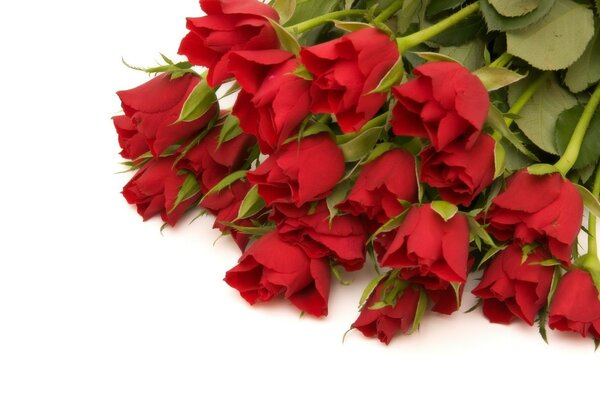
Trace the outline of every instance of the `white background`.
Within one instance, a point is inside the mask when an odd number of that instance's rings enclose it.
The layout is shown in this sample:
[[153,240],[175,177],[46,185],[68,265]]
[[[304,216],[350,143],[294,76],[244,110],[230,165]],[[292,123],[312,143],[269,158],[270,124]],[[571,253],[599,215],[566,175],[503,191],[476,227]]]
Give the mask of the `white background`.
[[[342,335],[356,317],[356,302],[369,275],[356,275],[352,287],[333,287],[328,319],[299,318],[299,312],[283,303],[251,308],[222,281],[225,271],[235,265],[239,252],[228,237],[218,241],[210,217],[159,234],[160,220],[144,223],[119,193],[129,176],[114,174],[120,170],[117,141],[110,119],[121,108],[114,91],[135,86],[148,79],[145,74],[126,69],[119,60],[123,55],[130,63],[153,66],[159,52],[174,56],[185,31],[185,16],[200,15],[197,1],[109,0],[98,2],[56,0],[2,3],[0,14],[1,188],[0,255],[0,399],[226,399],[239,397],[255,399],[356,398],[391,399],[417,395],[426,398],[537,398],[551,394],[556,398],[597,397],[600,352],[594,353],[592,342],[572,335],[550,333],[551,346],[541,341],[536,329],[517,323],[507,327],[488,323],[478,311],[449,317],[427,316],[418,334],[397,338],[387,347],[352,331],[342,345]],[[464,307],[472,305],[472,297],[466,296]]]

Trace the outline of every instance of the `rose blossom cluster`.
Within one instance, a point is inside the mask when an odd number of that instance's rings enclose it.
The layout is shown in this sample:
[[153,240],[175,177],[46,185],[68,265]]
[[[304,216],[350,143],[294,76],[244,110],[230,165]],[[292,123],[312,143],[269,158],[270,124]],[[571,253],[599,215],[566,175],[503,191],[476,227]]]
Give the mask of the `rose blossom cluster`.
[[[305,314],[327,316],[330,287],[345,274],[375,265],[373,281],[366,287],[353,328],[388,344],[396,334],[416,331],[426,311],[450,315],[459,309],[469,273],[483,269],[482,279],[473,291],[482,306],[483,313],[491,322],[507,324],[517,318],[532,326],[538,318],[553,329],[573,331],[600,340],[600,300],[591,273],[575,264],[573,254],[583,215],[583,199],[573,183],[555,170],[541,175],[524,168],[509,172],[499,161],[499,149],[507,145],[489,127],[490,97],[482,79],[458,62],[436,61],[413,65],[390,85],[382,85],[403,59],[396,41],[384,30],[367,26],[291,50],[282,40],[279,13],[258,0],[200,0],[204,16],[187,19],[188,32],[178,50],[190,63],[180,68],[173,64],[142,86],[118,92],[124,114],[113,118],[123,156],[135,174],[121,192],[145,220],[158,214],[171,227],[187,212],[204,210],[216,216],[214,227],[231,235],[243,253],[236,266],[225,273],[225,281],[251,305],[283,298]],[[233,82],[236,96],[232,109],[221,109],[214,91]],[[203,104],[200,114],[188,117],[189,104]]]

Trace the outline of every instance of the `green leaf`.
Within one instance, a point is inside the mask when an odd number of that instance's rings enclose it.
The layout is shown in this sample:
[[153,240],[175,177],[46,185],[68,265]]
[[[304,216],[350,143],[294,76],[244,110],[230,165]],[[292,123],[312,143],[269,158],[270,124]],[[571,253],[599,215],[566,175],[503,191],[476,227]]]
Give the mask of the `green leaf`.
[[505,68],[490,67],[486,66],[473,72],[482,82],[488,91],[496,90],[516,82],[526,77],[526,76]]
[[177,122],[188,122],[193,121],[203,116],[206,112],[210,110],[213,105],[218,104],[216,95],[214,90],[208,86],[208,84],[205,79],[202,79],[191,92],[184,104]]
[[332,20],[332,21],[337,28],[348,32],[353,32],[367,28],[373,28],[373,26],[362,22],[348,21]]
[[359,309],[362,309],[365,304],[379,283],[381,281],[388,276],[387,274],[383,274],[377,276],[373,279],[368,284],[363,291],[363,292],[359,301]]
[[300,55],[299,54],[301,47],[297,39],[292,33],[275,21],[267,18],[274,29],[279,39],[282,49],[286,50],[296,55]]
[[494,8],[498,13],[506,17],[517,17],[522,16],[531,12],[535,10],[540,5],[541,1],[539,0],[489,0],[489,2]]
[[240,220],[249,218],[255,215],[262,210],[265,206],[265,202],[262,197],[258,194],[258,186],[254,185],[248,192],[244,198],[240,206],[236,220]]
[[203,197],[200,202],[202,202],[209,196],[215,193],[217,193],[239,180],[245,179],[247,171],[243,170],[239,170],[241,171],[236,171],[225,177],[208,191]]
[[491,247],[484,255],[476,268],[477,271],[482,265],[493,257],[499,252],[507,248],[505,247],[507,246],[502,246],[498,247]]
[[472,71],[482,67],[484,64],[483,56],[485,47],[485,42],[477,37],[476,39],[464,44],[457,46],[452,46],[442,47],[439,49],[439,53],[445,55],[462,64],[468,69]]
[[331,12],[338,4],[340,0],[296,0],[296,6],[292,17],[285,23],[288,26],[294,25]]
[[[600,157],[600,111],[596,111],[585,134],[581,148],[577,159],[573,167],[576,169],[581,169],[596,162]],[[562,112],[558,117],[556,124],[556,132],[557,148],[559,155],[563,155],[571,138],[577,124],[582,115],[584,107],[581,104],[576,106]]]
[[460,23],[448,28],[441,33],[432,38],[430,41],[441,46],[457,46],[468,42],[480,34],[485,32],[485,22],[479,13],[471,15],[460,22]]
[[539,312],[538,325],[539,332],[543,340],[547,343],[548,343],[546,326],[547,318],[547,307],[543,307]]
[[275,9],[279,15],[279,23],[284,24],[291,18],[295,11],[296,7],[296,0],[274,0],[270,6]]
[[376,159],[385,153],[393,149],[397,148],[399,147],[395,144],[391,142],[382,142],[384,143],[377,144],[366,159],[362,162],[362,164],[366,164]]
[[576,187],[580,193],[584,204],[589,211],[597,217],[600,217],[600,204],[599,199],[595,196],[586,188],[580,185],[575,184]]
[[553,165],[549,164],[539,163],[538,164],[534,164],[529,166],[527,169],[528,173],[532,175],[544,175],[556,173],[559,173],[558,169]]
[[458,207],[455,205],[445,201],[440,200],[436,200],[431,202],[431,208],[442,218],[447,222],[448,221],[455,216],[458,211]]
[[434,62],[443,61],[454,62],[461,63],[456,59],[452,58],[451,56],[435,52],[413,52],[413,53],[422,58],[428,61]]
[[369,93],[380,93],[389,91],[393,86],[399,83],[402,79],[404,75],[404,67],[401,55],[396,62],[392,67],[381,80],[376,88]]
[[313,78],[312,74],[308,71],[304,65],[300,65],[294,70],[293,74],[305,80],[313,80]]
[[432,0],[426,10],[426,18],[431,19],[437,15],[445,11],[452,10],[464,4],[466,0]]
[[337,184],[332,191],[330,195],[326,198],[326,202],[329,212],[329,218],[330,224],[333,219],[337,215],[338,211],[336,207],[339,204],[344,200],[351,189],[353,185],[349,180],[344,180]]
[[[523,108],[520,113],[521,118],[517,119],[515,122],[523,132],[536,146],[549,153],[554,154],[558,154],[555,142],[555,128],[558,115],[565,110],[577,104],[575,97],[561,87],[553,75],[550,79],[546,80],[538,90],[531,98]],[[509,103],[513,104],[524,89],[528,86],[531,81],[530,79],[525,79],[515,84],[509,86]]]
[[594,36],[588,44],[586,49],[581,57],[572,65],[568,69],[564,81],[567,86],[572,92],[577,93],[582,91],[600,80],[600,18],[595,18],[595,27],[596,31]]
[[[516,149],[522,154],[535,161],[540,161],[531,151],[526,148],[524,144],[508,127],[501,112],[493,105],[491,104],[487,120],[486,122],[496,131],[502,134],[503,138],[509,141],[512,145]],[[510,154],[510,150],[507,149],[507,155]]]
[[404,2],[398,18],[398,29],[399,33],[405,33],[413,22],[424,22],[425,12],[428,6],[429,0],[405,0]]
[[463,283],[459,282],[451,282],[451,285],[453,289],[457,306],[457,310],[460,308],[461,304],[461,294],[460,290]]
[[522,30],[507,32],[507,52],[523,59],[536,68],[543,70],[557,70],[566,68],[570,66],[581,57],[594,34],[594,21],[593,12],[584,6],[571,0],[557,0],[555,5],[546,17],[534,24]]
[[427,309],[428,305],[428,297],[426,292],[423,288],[419,288],[419,298],[415,315],[412,326],[410,332],[411,333],[415,332],[419,327],[423,317]]
[[546,303],[548,307],[550,306],[551,302],[559,282],[562,275],[561,268],[554,268],[553,278],[552,279],[550,289],[548,293],[547,299]]
[[344,155],[346,161],[355,161],[359,160],[370,152],[377,142],[383,130],[383,127],[374,127],[358,134],[350,140],[345,143],[338,145]]
[[498,177],[502,176],[505,170],[506,160],[506,152],[503,145],[496,141],[494,149],[494,154],[495,168],[494,179],[498,178]]
[[219,134],[218,143],[218,147],[224,143],[237,137],[243,133],[242,129],[240,127],[239,123],[239,119],[232,114],[229,114],[224,121]]
[[274,230],[274,226],[261,226],[249,227],[237,225],[226,221],[218,221],[223,225],[229,228],[237,231],[244,234],[255,236],[262,236]]
[[522,29],[538,21],[548,14],[557,0],[540,0],[539,6],[533,11],[520,17],[506,17],[501,15],[493,8],[488,0],[480,0],[480,6],[481,12],[485,19],[489,31],[509,31]]
[[467,216],[470,231],[474,236],[478,237],[482,240],[488,245],[494,248],[498,248],[499,247],[494,241],[486,230],[471,216]]
[[178,192],[176,199],[172,208],[167,212],[169,213],[173,212],[179,205],[195,196],[200,193],[200,188],[196,178],[192,173],[186,173],[187,176]]

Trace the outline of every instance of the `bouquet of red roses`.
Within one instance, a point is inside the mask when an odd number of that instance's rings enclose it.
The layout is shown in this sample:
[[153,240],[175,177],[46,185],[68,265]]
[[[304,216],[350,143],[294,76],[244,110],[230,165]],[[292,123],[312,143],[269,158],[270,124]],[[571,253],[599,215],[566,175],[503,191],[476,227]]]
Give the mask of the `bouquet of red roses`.
[[[388,344],[395,334],[415,332],[426,311],[449,314],[458,310],[469,273],[482,278],[473,291],[487,320],[505,324],[515,320],[538,325],[544,339],[547,327],[600,340],[600,262],[597,255],[596,230],[600,189],[600,2],[591,0],[274,0],[268,4],[255,0],[199,0],[204,16],[187,19],[188,32],[178,50],[188,61],[175,62],[163,55],[164,64],[143,70],[156,76],[140,87],[118,92],[124,114],[113,118],[127,169],[135,173],[122,192],[145,220],[158,214],[171,227],[188,211],[215,215],[215,228],[231,235],[243,253],[237,265],[227,272],[224,280],[252,305],[282,297],[304,313],[319,317],[327,315],[331,281],[345,283],[345,274],[370,267],[373,277],[358,302],[360,313],[351,327]],[[581,255],[577,237],[581,229],[588,238],[587,252]],[[585,206],[590,211],[587,229],[581,226]],[[231,110],[222,106],[230,99]]]

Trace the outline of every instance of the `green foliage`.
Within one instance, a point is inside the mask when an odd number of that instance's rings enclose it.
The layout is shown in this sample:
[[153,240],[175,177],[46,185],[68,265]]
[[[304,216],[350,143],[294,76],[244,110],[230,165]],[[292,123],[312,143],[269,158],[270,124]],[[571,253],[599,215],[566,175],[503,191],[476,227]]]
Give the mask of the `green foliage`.
[[600,18],[596,17],[594,23],[595,33],[594,37],[590,41],[582,56],[573,64],[569,67],[565,76],[565,83],[570,90],[575,93],[582,91],[600,80]]
[[517,17],[522,16],[531,12],[538,8],[542,0],[489,0],[489,2],[500,15],[507,17]]
[[183,183],[178,193],[174,204],[172,208],[167,212],[172,213],[180,204],[192,198],[200,193],[200,188],[196,178],[192,173],[182,172],[186,174],[186,178]]
[[278,13],[280,18],[279,21],[280,24],[285,24],[293,15],[296,9],[296,0],[274,0],[271,5]]
[[440,14],[450,10],[453,10],[464,4],[466,0],[432,0],[426,9],[426,18],[431,20]]
[[214,89],[208,86],[208,84],[205,79],[202,79],[191,92],[184,104],[177,122],[188,122],[193,121],[201,117],[213,107],[213,105],[218,104],[216,95]]
[[497,12],[495,8],[490,4],[490,0],[479,0],[480,2],[481,12],[486,22],[489,31],[509,31],[522,29],[538,21],[548,14],[557,0],[540,0],[539,6],[533,11],[520,17],[506,17]]
[[[596,111],[585,134],[579,154],[573,168],[580,169],[596,162],[600,156],[600,111]],[[584,107],[581,105],[577,105],[562,112],[559,116],[556,123],[556,145],[559,155],[563,155],[572,136],[576,126],[583,113]]]
[[458,211],[457,206],[448,202],[440,200],[436,200],[431,202],[431,208],[443,219],[447,222],[455,216]]
[[439,53],[450,57],[463,65],[470,70],[473,71],[484,66],[484,61],[483,57],[485,46],[485,42],[479,38],[478,38],[458,46],[444,46],[439,48]]
[[521,58],[540,70],[557,70],[566,68],[570,66],[581,57],[594,34],[594,21],[592,11],[582,5],[570,0],[557,0],[549,14],[541,20],[523,29],[516,31],[507,32],[507,52]]
[[219,133],[218,144],[219,146],[224,143],[237,137],[243,133],[239,125],[239,119],[232,114],[229,114],[224,121]]
[[265,201],[259,196],[258,191],[258,186],[254,185],[248,192],[240,205],[240,206],[236,220],[240,220],[249,218],[255,215],[259,212],[264,209],[265,205]]

